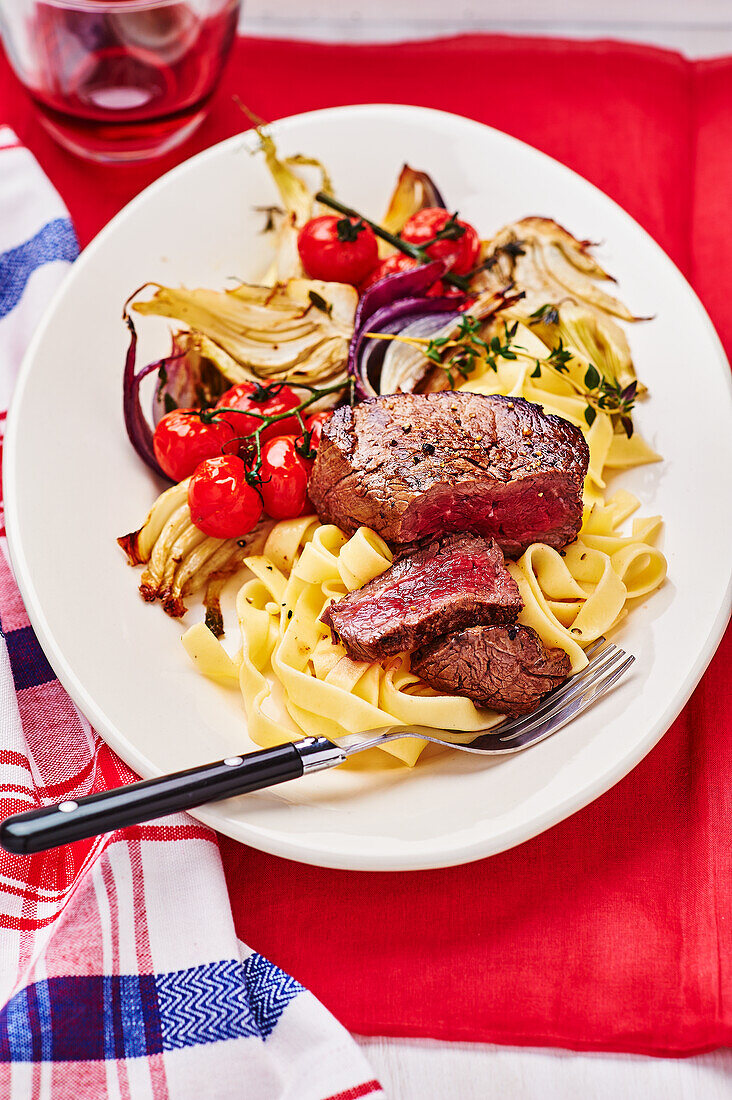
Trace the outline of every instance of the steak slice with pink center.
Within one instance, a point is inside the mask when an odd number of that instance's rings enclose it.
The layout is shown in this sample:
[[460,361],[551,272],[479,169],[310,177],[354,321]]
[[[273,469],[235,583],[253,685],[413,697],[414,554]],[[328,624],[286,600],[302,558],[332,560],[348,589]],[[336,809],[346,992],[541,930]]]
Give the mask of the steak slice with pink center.
[[507,571],[501,550],[493,540],[469,534],[447,536],[415,552],[403,555],[386,572],[327,608],[322,616],[354,659],[369,661],[410,650],[448,632],[481,623],[504,623],[513,621],[523,606],[516,583]]

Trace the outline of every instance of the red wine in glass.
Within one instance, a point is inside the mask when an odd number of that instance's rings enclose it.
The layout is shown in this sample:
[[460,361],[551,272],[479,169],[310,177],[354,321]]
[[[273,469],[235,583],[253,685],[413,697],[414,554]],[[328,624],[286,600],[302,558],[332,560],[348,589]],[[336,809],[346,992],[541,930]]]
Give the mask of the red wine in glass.
[[38,108],[43,124],[59,142],[79,155],[99,161],[140,160],[162,154],[182,142],[201,122],[236,32],[239,0],[120,0],[105,3],[91,0],[41,0],[29,6],[33,32],[24,31],[34,53],[33,72],[18,72]]

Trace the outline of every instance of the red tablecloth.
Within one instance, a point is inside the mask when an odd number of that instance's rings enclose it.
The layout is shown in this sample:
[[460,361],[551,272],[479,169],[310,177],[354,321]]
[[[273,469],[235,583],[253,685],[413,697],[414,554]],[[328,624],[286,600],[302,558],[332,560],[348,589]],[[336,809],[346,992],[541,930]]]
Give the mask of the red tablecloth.
[[[511,852],[469,866],[423,873],[379,874],[336,872],[289,863],[224,840],[222,846],[237,927],[242,938],[308,985],[348,1027],[359,1032],[674,1054],[702,1051],[732,1041],[731,716],[727,668],[732,652],[729,634],[696,694],[661,743],[625,780],[583,812]],[[56,147],[43,133],[4,63],[0,64],[0,121],[8,121],[36,154],[67,203],[84,244],[127,199],[176,161],[244,127],[233,91],[264,118],[349,102],[387,101],[423,104],[461,113],[516,135],[563,161],[611,195],[644,225],[693,281],[730,352],[732,348],[732,235],[729,213],[732,173],[732,59],[691,63],[672,53],[632,45],[478,36],[392,46],[350,46],[239,39],[208,122],[180,153],[147,167],[108,169],[84,165]],[[689,386],[693,385],[694,351],[689,347]]]

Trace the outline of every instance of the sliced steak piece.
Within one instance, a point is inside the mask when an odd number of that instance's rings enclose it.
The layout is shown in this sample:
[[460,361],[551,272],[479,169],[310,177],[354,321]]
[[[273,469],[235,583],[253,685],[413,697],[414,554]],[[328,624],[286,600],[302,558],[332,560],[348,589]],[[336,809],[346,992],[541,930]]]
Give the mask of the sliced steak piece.
[[386,572],[327,608],[321,618],[338,636],[350,656],[358,660],[377,660],[392,654],[409,651],[445,633],[479,623],[504,623],[513,621],[523,606],[517,585],[506,569],[503,554],[494,541],[470,534],[448,536],[414,553],[402,556]]
[[309,495],[322,521],[333,523],[350,533],[362,525],[372,528],[393,546],[407,545],[452,532],[470,531],[495,538],[508,556],[517,557],[533,541],[543,541],[559,549],[576,538],[582,519],[582,491],[590,453],[581,431],[560,417],[544,414],[541,406],[520,399],[443,390],[435,393],[386,395],[336,410],[325,425],[309,484]]
[[508,626],[478,626],[440,638],[418,649],[411,657],[411,669],[434,688],[442,692],[466,696],[480,705],[491,707],[504,714],[514,716],[526,713],[534,708],[543,696],[567,678],[571,664],[566,653],[559,649],[545,649],[538,635],[532,628],[515,624]]

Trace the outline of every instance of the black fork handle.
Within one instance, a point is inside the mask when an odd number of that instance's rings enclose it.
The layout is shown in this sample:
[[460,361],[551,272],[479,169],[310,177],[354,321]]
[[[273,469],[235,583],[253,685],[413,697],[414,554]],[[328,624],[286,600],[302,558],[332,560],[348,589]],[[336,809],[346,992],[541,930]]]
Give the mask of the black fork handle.
[[296,743],[288,743],[144,781],[14,815],[5,819],[0,826],[0,846],[14,854],[31,854],[199,806],[205,803],[266,788],[300,777],[305,773],[335,766],[346,760],[344,751],[326,738],[308,738]]

